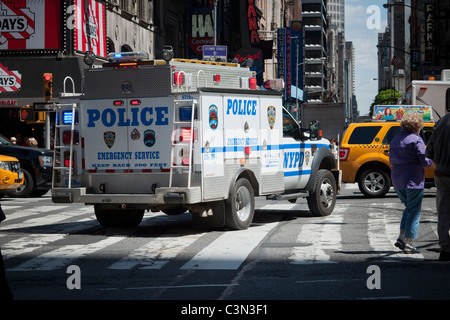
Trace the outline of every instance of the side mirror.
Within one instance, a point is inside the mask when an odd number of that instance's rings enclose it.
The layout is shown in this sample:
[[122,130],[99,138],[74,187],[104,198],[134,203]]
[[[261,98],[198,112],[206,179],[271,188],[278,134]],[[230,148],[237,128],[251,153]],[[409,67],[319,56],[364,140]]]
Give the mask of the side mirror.
[[309,122],[310,140],[321,140],[322,138],[322,132],[321,128],[320,121],[315,120]]

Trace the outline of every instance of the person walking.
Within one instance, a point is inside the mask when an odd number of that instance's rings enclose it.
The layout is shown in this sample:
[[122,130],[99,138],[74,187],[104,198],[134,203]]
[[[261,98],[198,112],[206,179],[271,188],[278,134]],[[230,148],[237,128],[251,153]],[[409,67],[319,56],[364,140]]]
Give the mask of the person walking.
[[[13,299],[13,295],[7,282],[6,277],[4,264],[3,259],[1,252],[1,247],[0,249],[0,301],[7,300],[11,300]],[[5,221],[6,217],[2,209],[0,203],[0,224],[4,219]]]
[[432,159],[435,164],[435,171],[434,176],[435,184],[437,189],[436,194],[436,206],[438,217],[438,223],[437,227],[440,249],[439,261],[450,261],[450,182],[450,114],[447,114],[436,123],[432,134],[428,142],[426,150],[426,156],[431,159]]
[[390,145],[389,158],[390,164],[392,165],[391,176],[394,188],[400,200],[405,206],[402,216],[400,226],[400,233],[395,246],[407,253],[420,253],[419,249],[412,245],[412,241],[417,238],[418,233],[424,187],[424,167],[430,167],[433,161],[425,157],[425,143],[419,134],[424,125],[423,120],[421,115],[417,113],[408,113],[403,116],[400,124],[401,128],[400,132],[395,136]]

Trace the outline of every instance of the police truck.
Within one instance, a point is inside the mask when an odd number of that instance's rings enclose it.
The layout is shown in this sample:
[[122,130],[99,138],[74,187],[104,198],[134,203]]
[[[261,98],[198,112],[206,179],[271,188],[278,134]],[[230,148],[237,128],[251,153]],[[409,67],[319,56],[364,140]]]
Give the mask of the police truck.
[[[146,211],[161,211],[170,216],[190,212],[195,225],[237,230],[248,228],[253,221],[256,196],[264,196],[268,199],[294,201],[298,198],[306,198],[312,216],[325,216],[331,214],[334,208],[339,185],[339,175],[329,141],[321,137],[319,121],[311,121],[308,128],[302,128],[283,106],[282,94],[277,91],[263,91],[258,89],[254,72],[247,67],[232,63],[174,59],[170,49],[163,52],[163,60],[150,60],[148,54],[140,52],[112,53],[101,68],[86,69],[83,81],[83,93],[63,92],[55,109],[57,114],[54,177],[52,200],[56,203],[82,203],[93,206],[98,223],[106,227],[136,227],[141,222]],[[70,88],[70,75],[63,86]]]

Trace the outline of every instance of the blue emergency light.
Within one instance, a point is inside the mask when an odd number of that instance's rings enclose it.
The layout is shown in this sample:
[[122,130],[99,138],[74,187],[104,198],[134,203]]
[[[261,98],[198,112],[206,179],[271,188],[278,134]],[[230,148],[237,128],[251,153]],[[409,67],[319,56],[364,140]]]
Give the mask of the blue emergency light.
[[[62,124],[67,125],[72,124],[73,118],[73,116],[72,111],[66,110],[68,111],[62,111]],[[79,123],[78,122],[78,113],[79,112],[75,111],[75,124]]]

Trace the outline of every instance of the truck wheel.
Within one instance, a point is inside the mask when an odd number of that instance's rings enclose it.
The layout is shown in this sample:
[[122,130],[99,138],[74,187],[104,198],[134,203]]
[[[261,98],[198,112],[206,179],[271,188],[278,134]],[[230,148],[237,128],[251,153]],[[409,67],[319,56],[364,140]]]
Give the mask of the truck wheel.
[[225,202],[225,227],[234,230],[240,230],[247,229],[250,225],[253,219],[255,206],[254,201],[254,192],[252,187],[250,183],[247,179],[241,177],[234,185],[229,197]]
[[123,210],[107,209],[103,209],[96,205],[95,204],[94,209],[96,218],[99,223],[104,227],[109,227],[130,228],[137,227],[142,220],[144,214],[144,210],[135,209],[131,210]]
[[310,194],[307,198],[308,206],[313,216],[327,216],[331,214],[334,208],[336,201],[336,182],[332,173],[328,170],[320,169],[317,174],[317,178],[314,192]]
[[359,179],[358,184],[360,190],[365,196],[370,197],[382,197],[389,191],[391,184],[391,180],[388,174],[382,170],[377,168],[375,168],[366,170],[361,174]]
[[176,206],[174,207],[166,208],[160,211],[168,215],[179,215],[184,213],[188,210],[187,209],[181,206]]

